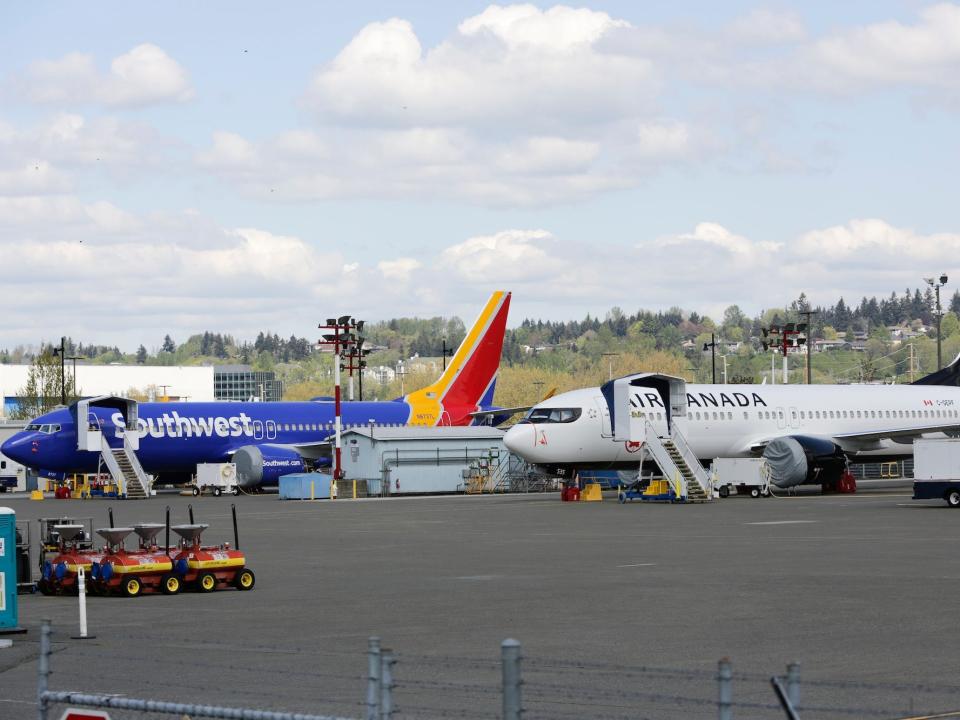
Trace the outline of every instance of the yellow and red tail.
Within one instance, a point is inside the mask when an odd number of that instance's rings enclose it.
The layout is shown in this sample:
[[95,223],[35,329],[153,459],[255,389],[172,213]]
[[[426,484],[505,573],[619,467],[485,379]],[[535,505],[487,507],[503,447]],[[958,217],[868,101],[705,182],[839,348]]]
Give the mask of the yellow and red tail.
[[420,390],[407,394],[404,399],[410,407],[411,413],[408,421],[409,425],[469,425],[472,420],[470,413],[491,402],[500,361],[511,296],[510,292],[496,291],[492,295],[453,356],[444,372],[436,382]]

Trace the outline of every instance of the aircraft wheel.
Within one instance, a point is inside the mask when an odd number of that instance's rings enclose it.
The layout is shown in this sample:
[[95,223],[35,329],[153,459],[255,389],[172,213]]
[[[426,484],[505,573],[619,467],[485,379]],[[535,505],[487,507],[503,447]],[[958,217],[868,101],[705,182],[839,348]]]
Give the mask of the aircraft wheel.
[[175,595],[181,590],[181,583],[179,577],[171,573],[163,576],[161,583],[161,591],[167,595]]
[[960,491],[953,489],[947,492],[946,499],[947,505],[953,508],[956,508],[960,507]]
[[758,498],[760,495],[760,489],[755,487],[750,489],[750,496],[753,498]]
[[143,589],[142,582],[138,576],[131,576],[123,581],[121,588],[124,595],[128,597],[135,597],[140,595]]
[[625,504],[626,500],[626,496],[625,493],[621,492],[622,493],[618,493],[618,499],[619,503],[624,504]]
[[203,593],[208,593],[212,592],[216,589],[217,583],[215,575],[209,572],[204,572],[196,579],[196,586],[199,591]]
[[721,498],[725,498],[729,497],[730,491],[728,486],[724,485],[719,488],[718,493]]
[[244,567],[237,575],[234,580],[234,586],[239,590],[251,590],[255,584],[255,574],[250,570]]
[[222,489],[219,487],[214,487],[213,492],[214,496],[216,497],[220,497],[222,493]]
[[771,493],[768,487],[765,487],[765,488],[761,490],[761,495],[764,497],[768,497],[772,494]]
[[192,492],[193,496],[199,496],[200,494],[200,488],[195,486],[192,488]]

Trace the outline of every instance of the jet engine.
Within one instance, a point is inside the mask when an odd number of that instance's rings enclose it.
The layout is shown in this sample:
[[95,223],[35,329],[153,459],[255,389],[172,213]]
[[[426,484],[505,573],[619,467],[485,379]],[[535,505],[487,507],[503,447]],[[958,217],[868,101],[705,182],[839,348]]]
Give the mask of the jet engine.
[[796,435],[777,438],[767,444],[763,452],[770,471],[770,481],[779,488],[788,488],[803,484],[822,484],[834,487],[847,469],[847,459],[841,448],[830,440],[808,436]]
[[248,445],[240,448],[233,454],[233,461],[236,465],[238,486],[247,489],[258,487],[262,485],[276,485],[281,475],[303,472],[305,468],[303,458],[294,450],[288,447],[268,444]]

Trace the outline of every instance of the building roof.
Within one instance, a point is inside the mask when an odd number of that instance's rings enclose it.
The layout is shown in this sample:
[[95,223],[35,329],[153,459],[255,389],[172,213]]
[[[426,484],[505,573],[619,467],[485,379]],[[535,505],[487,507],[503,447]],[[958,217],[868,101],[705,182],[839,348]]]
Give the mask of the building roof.
[[429,427],[413,426],[395,427],[367,426],[345,430],[342,435],[354,434],[378,440],[473,440],[480,439],[501,440],[506,431],[495,427],[481,426],[449,427]]

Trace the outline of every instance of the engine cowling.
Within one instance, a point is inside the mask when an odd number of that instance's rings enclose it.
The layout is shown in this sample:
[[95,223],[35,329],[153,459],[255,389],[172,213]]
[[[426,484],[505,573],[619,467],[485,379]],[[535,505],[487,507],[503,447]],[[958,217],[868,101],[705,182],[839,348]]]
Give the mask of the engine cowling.
[[847,459],[841,448],[834,442],[820,438],[798,435],[777,438],[766,445],[762,455],[767,462],[770,472],[770,481],[779,488],[788,488],[803,484],[820,484],[835,485],[847,468]]
[[264,444],[243,446],[234,453],[233,460],[236,464],[238,485],[243,488],[252,488],[264,485],[276,485],[279,477],[286,474],[303,472],[305,468],[303,459],[294,449],[276,445]]

